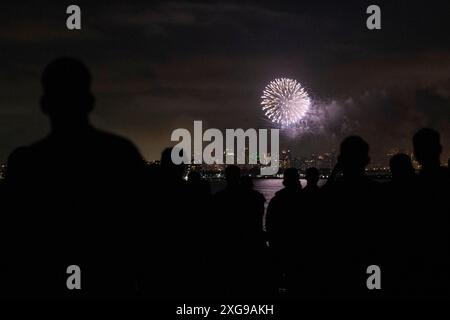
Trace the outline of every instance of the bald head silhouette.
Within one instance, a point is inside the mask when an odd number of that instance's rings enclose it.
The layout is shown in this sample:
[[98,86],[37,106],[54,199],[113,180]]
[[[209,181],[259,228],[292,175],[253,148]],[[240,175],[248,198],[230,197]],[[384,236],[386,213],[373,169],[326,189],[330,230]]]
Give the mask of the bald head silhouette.
[[88,116],[94,106],[95,100],[91,92],[91,87],[92,77],[87,67],[81,61],[74,58],[67,57],[63,57],[52,61],[45,68],[42,77],[42,81],[43,93],[41,99],[41,109],[50,119],[53,130],[62,129],[76,130],[78,128],[84,126],[88,123]]

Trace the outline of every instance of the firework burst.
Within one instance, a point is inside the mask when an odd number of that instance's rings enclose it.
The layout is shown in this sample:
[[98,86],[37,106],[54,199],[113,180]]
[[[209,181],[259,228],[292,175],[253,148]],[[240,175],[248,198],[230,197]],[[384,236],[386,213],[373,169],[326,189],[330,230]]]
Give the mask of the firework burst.
[[284,128],[298,123],[306,114],[311,105],[311,101],[305,89],[296,80],[285,78],[280,78],[272,81],[267,85],[263,92],[261,104],[262,108],[266,115],[272,122],[280,125]]

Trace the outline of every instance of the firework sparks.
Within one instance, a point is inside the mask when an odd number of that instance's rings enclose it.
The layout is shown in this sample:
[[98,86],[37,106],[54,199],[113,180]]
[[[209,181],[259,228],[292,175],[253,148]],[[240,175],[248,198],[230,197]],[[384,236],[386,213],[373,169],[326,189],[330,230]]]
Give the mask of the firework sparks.
[[263,92],[261,104],[263,110],[268,118],[273,122],[278,124],[282,127],[288,127],[297,123],[304,117],[311,105],[311,101],[305,89],[296,80],[285,78],[280,78],[272,81],[267,85]]

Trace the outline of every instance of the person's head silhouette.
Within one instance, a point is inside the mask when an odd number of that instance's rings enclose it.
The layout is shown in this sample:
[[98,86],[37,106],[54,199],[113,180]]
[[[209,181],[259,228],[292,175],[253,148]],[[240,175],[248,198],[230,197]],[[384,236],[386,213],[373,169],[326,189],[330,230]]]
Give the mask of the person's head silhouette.
[[225,170],[225,176],[228,188],[229,187],[235,187],[239,185],[241,172],[240,173],[240,168],[234,165],[229,165],[231,166],[227,166]]
[[300,179],[299,181],[300,177],[298,171],[296,168],[288,168],[284,171],[283,178],[283,185],[287,188],[293,188],[300,187],[301,189]]
[[169,147],[169,148],[164,149],[161,155],[160,165],[164,175],[167,178],[181,179],[183,175],[185,169],[183,164],[175,164],[172,160],[172,152],[177,153],[179,153],[183,158],[183,150],[181,149]]
[[393,181],[408,179],[414,176],[414,169],[412,165],[411,158],[406,154],[401,153],[395,155],[391,157],[390,162],[390,168],[392,176]]
[[309,168],[308,168],[305,173],[306,176],[305,177],[307,181],[307,185],[310,186],[317,186],[320,176],[319,170],[317,168],[313,167]]
[[50,119],[53,129],[64,129],[73,130],[88,124],[88,114],[92,111],[95,100],[91,92],[91,76],[87,67],[80,61],[76,59],[67,57],[62,57],[50,62],[45,68],[42,77],[43,93],[41,99],[41,106],[42,110]]
[[440,165],[440,155],[442,151],[442,147],[440,143],[440,136],[439,132],[429,128],[422,128],[413,136],[413,140],[414,154],[417,160],[425,170],[429,169],[438,168]]
[[340,154],[338,160],[342,168],[343,175],[349,177],[349,176],[354,177],[360,176],[364,174],[365,167],[369,164],[370,160],[369,153],[369,145],[365,140],[358,136],[349,136],[341,143],[340,148]]

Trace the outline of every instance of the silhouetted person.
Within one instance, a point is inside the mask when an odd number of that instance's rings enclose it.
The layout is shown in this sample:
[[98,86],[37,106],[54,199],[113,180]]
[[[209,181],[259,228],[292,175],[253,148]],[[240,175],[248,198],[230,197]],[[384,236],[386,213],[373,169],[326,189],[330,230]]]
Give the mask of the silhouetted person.
[[380,200],[384,205],[381,209],[385,218],[383,222],[383,230],[384,234],[383,239],[383,252],[385,264],[383,275],[386,284],[383,289],[383,297],[391,299],[404,298],[408,296],[411,286],[415,285],[411,280],[411,275],[408,273],[414,249],[413,240],[416,236],[414,229],[414,214],[415,204],[410,200],[418,197],[415,181],[415,171],[412,165],[411,158],[406,154],[401,153],[392,156],[389,162],[391,175],[391,181],[387,182],[382,185],[382,190]]
[[[18,277],[16,285],[19,295],[43,298],[83,297],[90,298],[129,297],[134,296],[136,283],[133,264],[136,245],[134,235],[141,179],[145,164],[136,147],[127,139],[94,128],[89,121],[89,114],[94,108],[95,99],[91,91],[91,75],[86,66],[78,60],[71,58],[58,58],[46,66],[42,78],[43,93],[41,99],[41,110],[50,119],[51,133],[42,139],[13,153],[8,162],[7,185],[12,191],[10,215],[20,217],[18,224],[13,224],[16,242],[11,242],[19,259],[14,261]],[[82,290],[68,290],[66,286],[67,267],[74,264],[81,268]],[[34,272],[29,272],[30,266]]]
[[304,207],[304,211],[310,216],[317,212],[318,208],[321,194],[318,184],[320,178],[320,174],[318,168],[312,167],[307,169],[305,173],[305,177],[307,184],[303,190],[304,192],[304,201],[303,203]]
[[283,180],[284,188],[275,193],[268,206],[266,217],[266,229],[270,247],[275,263],[279,279],[278,285],[285,288],[290,285],[286,282],[291,282],[293,270],[297,266],[294,262],[298,253],[301,249],[297,247],[299,236],[304,236],[301,234],[303,226],[299,226],[300,218],[303,213],[302,206],[303,197],[299,174],[297,168],[289,168],[284,171]]
[[448,297],[450,292],[449,258],[450,248],[449,244],[450,210],[449,204],[450,186],[449,169],[440,165],[440,157],[442,150],[439,132],[429,128],[422,128],[413,137],[414,156],[421,166],[417,179],[418,196],[413,199],[415,203],[415,224],[416,240],[413,244],[415,245],[416,255],[414,260],[417,294],[421,297]]
[[[199,293],[201,284],[198,278],[200,269],[199,262],[199,255],[203,253],[201,249],[197,247],[199,234],[198,223],[202,218],[202,213],[198,209],[198,203],[203,196],[190,189],[189,183],[184,179],[185,167],[183,163],[175,164],[172,159],[172,155],[179,155],[183,157],[182,150],[171,148],[165,148],[161,155],[160,168],[156,182],[155,201],[149,205],[155,209],[151,217],[152,224],[146,226],[146,231],[149,237],[148,242],[152,249],[147,252],[148,258],[143,271],[145,282],[144,296],[147,298],[165,300],[171,299],[196,298]],[[151,230],[147,229],[152,226]]]
[[436,131],[432,129],[428,128],[423,128],[414,134],[413,140],[414,154],[417,160],[422,166],[421,172],[425,174],[432,173],[441,170],[440,161],[440,155],[442,151],[442,146],[440,143],[440,134]]
[[392,180],[396,182],[400,182],[404,181],[407,182],[411,180],[414,176],[415,171],[412,165],[411,159],[408,155],[400,153],[393,156],[390,160],[390,169],[392,176]]
[[312,167],[305,170],[305,178],[307,183],[302,192],[301,204],[302,208],[297,220],[296,230],[296,237],[293,244],[302,253],[296,257],[295,271],[291,280],[292,291],[292,295],[297,298],[301,298],[312,299],[317,298],[320,294],[317,289],[317,285],[315,278],[320,276],[317,272],[316,262],[320,257],[315,247],[317,243],[316,239],[325,222],[322,219],[321,209],[323,206],[322,192],[318,185],[320,174],[318,168]]
[[185,182],[183,180],[183,176],[185,169],[183,164],[175,164],[172,160],[172,152],[179,152],[183,157],[183,151],[172,148],[167,148],[162,151],[160,162],[161,172],[165,181],[170,180],[171,183],[175,183],[181,185],[185,185]]
[[265,237],[263,233],[263,227],[264,207],[265,199],[262,193],[254,189],[254,184],[252,178],[247,175],[240,178],[240,187],[244,197],[248,200],[247,204],[249,207],[249,212],[253,213],[253,216],[248,215],[248,224],[254,231],[248,230],[250,240],[255,242],[255,246],[264,245]]
[[211,194],[211,188],[209,182],[201,177],[201,174],[197,171],[190,171],[188,175],[188,186],[192,192],[193,192],[197,195],[204,197],[209,197]]
[[239,188],[240,176],[241,173],[239,167],[232,165],[228,166],[227,166],[225,170],[226,190],[233,191],[237,190]]
[[311,167],[306,170],[305,174],[305,178],[307,182],[307,186],[303,189],[307,192],[316,192],[319,190],[318,183],[320,178],[320,174],[318,169],[314,167]]
[[243,175],[240,180],[241,188],[245,189],[246,190],[253,190],[254,186],[254,185],[253,181],[251,177],[247,175]]
[[210,182],[202,177],[198,171],[190,171],[188,175],[187,186],[188,200],[191,206],[184,211],[190,216],[189,224],[192,228],[188,231],[188,235],[191,239],[191,247],[188,252],[188,260],[192,261],[192,265],[191,272],[185,276],[193,279],[187,297],[196,298],[203,300],[211,298],[210,288],[215,285],[211,282],[213,253],[215,248],[212,241],[215,231],[213,227],[214,219],[213,214],[214,212],[211,207],[212,198]]
[[[266,284],[263,280],[266,266],[264,262],[265,253],[262,224],[264,209],[264,197],[254,190],[242,187],[240,183],[240,169],[236,166],[228,166],[225,171],[226,185],[225,189],[215,194],[213,201],[213,207],[216,217],[216,268],[218,273],[214,277],[217,281],[217,295],[224,298],[254,298],[264,296],[266,292]],[[223,255],[224,252],[233,253]]]
[[320,286],[334,298],[363,298],[374,293],[369,293],[365,284],[367,279],[365,271],[370,264],[382,264],[380,253],[381,249],[379,236],[382,217],[374,218],[374,214],[378,212],[375,207],[378,200],[378,185],[365,175],[365,168],[370,163],[369,146],[360,136],[349,136],[341,143],[339,156],[332,177],[322,189],[324,193],[324,226],[321,237],[322,260],[319,265],[333,266],[333,273],[323,269]]

